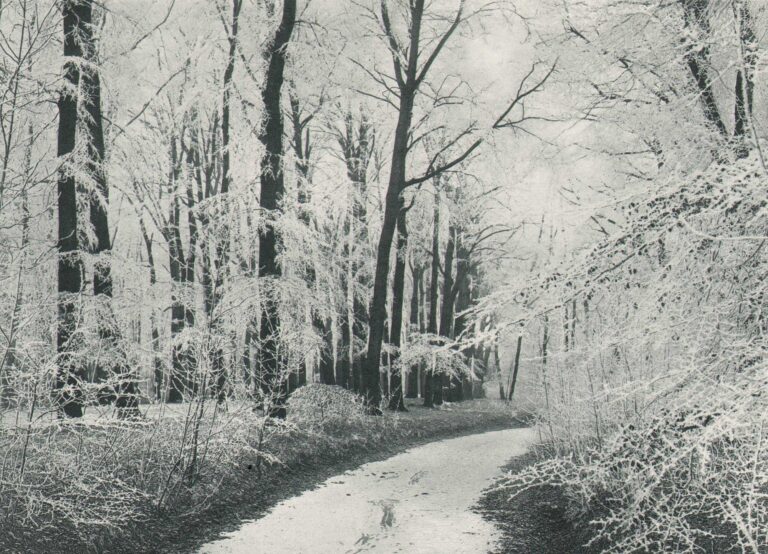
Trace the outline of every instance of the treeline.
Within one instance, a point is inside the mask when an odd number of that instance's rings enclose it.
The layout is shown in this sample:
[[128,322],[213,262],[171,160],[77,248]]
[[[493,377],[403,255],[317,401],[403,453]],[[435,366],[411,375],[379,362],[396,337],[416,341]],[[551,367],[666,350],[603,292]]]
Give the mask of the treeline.
[[[486,217],[496,189],[470,171],[493,131],[525,127],[525,99],[540,89],[552,73],[534,65],[511,99],[495,100],[493,117],[473,117],[469,85],[458,80],[446,52],[485,10],[470,11],[464,5],[431,7],[420,1],[339,9],[340,31],[350,31],[359,44],[378,47],[374,60],[337,50],[336,36],[295,0],[264,7],[243,2],[156,6],[144,14],[138,5],[111,10],[86,0],[43,3],[19,0],[1,9],[14,52],[4,82],[3,114],[5,149],[2,191],[12,200],[2,207],[8,235],[18,239],[5,250],[17,265],[5,275],[9,331],[3,368],[3,396],[16,406],[46,391],[61,415],[81,418],[88,404],[114,405],[121,416],[138,416],[140,402],[185,402],[201,395],[223,402],[229,397],[252,398],[272,416],[284,418],[288,393],[307,382],[336,384],[363,394],[374,413],[385,399],[391,409],[404,410],[403,396],[422,396],[427,407],[480,392],[495,340],[471,341],[480,328],[489,336],[490,321],[471,318],[469,311],[491,287],[483,275],[517,227]],[[29,351],[32,344],[54,370],[50,383],[30,382],[36,371]],[[55,328],[55,353],[44,348],[49,330]],[[357,73],[345,83],[334,64]],[[55,245],[57,267],[53,276],[48,261]],[[22,295],[23,289],[35,289],[38,299]],[[63,73],[55,70],[63,54]],[[54,211],[59,227],[49,225]]]

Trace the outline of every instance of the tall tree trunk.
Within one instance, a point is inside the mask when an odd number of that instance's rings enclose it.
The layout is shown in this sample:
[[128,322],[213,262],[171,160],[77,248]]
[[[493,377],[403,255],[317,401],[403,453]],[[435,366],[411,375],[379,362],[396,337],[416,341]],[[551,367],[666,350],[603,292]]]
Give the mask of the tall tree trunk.
[[[449,233],[444,261],[443,274],[443,290],[439,334],[446,339],[452,338],[456,292],[456,282],[453,274],[453,270],[458,230],[453,224],[449,228]],[[441,383],[441,390],[438,403],[442,402],[442,389],[449,386],[449,400],[453,401],[459,394],[456,390],[457,379],[447,376],[442,376]],[[460,379],[458,383],[460,387]]]
[[79,89],[80,75],[78,59],[84,56],[79,38],[81,23],[87,16],[90,6],[73,0],[69,0],[62,3],[64,42],[64,55],[67,60],[64,66],[64,78],[68,86],[60,94],[58,101],[59,121],[57,143],[57,155],[62,163],[57,179],[58,207],[58,290],[57,341],[58,367],[56,375],[57,402],[62,413],[69,417],[83,417],[83,405],[81,381],[83,376],[82,363],[78,358],[79,342],[76,333],[79,320],[78,307],[83,281],[83,266],[78,234],[77,193],[74,171],[68,158],[75,149],[77,121],[77,98],[74,94]]
[[[424,270],[421,266],[412,267],[412,290],[410,302],[409,334],[414,334],[419,332],[420,307],[421,300],[420,295]],[[412,364],[408,373],[407,380],[406,397],[412,399],[418,397],[419,381],[419,364]]]
[[[415,96],[424,73],[417,76],[421,25],[424,11],[424,0],[414,0],[410,5],[410,45],[407,56],[407,65],[404,76],[400,60],[395,61],[399,90],[398,120],[395,130],[389,177],[384,207],[384,216],[377,249],[373,293],[371,304],[367,356],[363,379],[363,391],[373,412],[377,413],[381,397],[381,392],[378,387],[384,324],[388,292],[388,280],[391,252],[400,206],[400,196],[406,185],[406,170],[414,102]],[[381,2],[382,16],[391,43],[396,40],[391,32],[386,3]],[[398,52],[392,52],[396,59]]]
[[494,345],[493,352],[497,375],[499,388],[499,394],[500,400],[507,400],[506,393],[502,378],[500,359],[499,352],[498,343]]
[[[271,217],[276,216],[284,193],[284,178],[282,166],[283,148],[283,121],[281,107],[281,92],[284,80],[286,49],[292,34],[296,18],[296,0],[284,0],[282,18],[269,51],[269,61],[264,88],[262,94],[266,123],[258,136],[265,149],[261,162],[260,180],[261,184],[260,205],[263,211]],[[280,320],[279,315],[279,300],[274,281],[281,276],[281,269],[278,263],[278,239],[275,227],[271,221],[266,221],[259,238],[259,274],[262,284],[262,307],[260,329],[259,369],[263,392],[270,398],[266,409],[271,417],[286,418],[285,398],[285,382],[279,346]]]
[[[230,100],[232,92],[232,83],[237,55],[237,46],[239,26],[239,17],[242,6],[242,0],[232,0],[232,17],[229,29],[228,42],[229,47],[223,80],[221,132],[221,182],[217,193],[224,197],[219,209],[221,235],[213,237],[213,265],[214,277],[206,279],[210,286],[206,291],[209,332],[215,336],[210,339],[214,344],[209,351],[212,374],[212,387],[218,402],[223,402],[226,397],[226,375],[224,353],[219,341],[222,340],[221,319],[218,308],[222,300],[225,274],[229,263],[230,235],[228,199],[232,181],[230,165],[231,154],[230,137]],[[210,275],[211,267],[210,260],[205,260],[204,268]],[[206,241],[211,240],[211,233],[207,232],[205,236]],[[209,256],[208,248],[203,243],[203,251]]]
[[98,359],[96,374],[104,379],[117,378],[116,391],[102,394],[102,400],[114,400],[120,415],[135,415],[138,411],[136,378],[127,364],[127,354],[122,348],[120,332],[112,306],[113,292],[113,281],[111,267],[111,240],[108,221],[109,190],[103,165],[105,157],[105,148],[101,107],[101,88],[98,59],[93,32],[93,2],[88,0],[83,3],[79,28],[79,38],[86,63],[82,67],[82,100],[88,117],[85,122],[87,149],[87,172],[95,186],[89,197],[90,220],[95,236],[95,243],[91,249],[95,257],[93,281],[93,292],[97,307],[97,329],[102,347],[98,349],[107,357]]
[[[345,241],[344,257],[348,264],[345,285],[346,298],[351,299],[351,335],[342,341],[347,347],[351,361],[350,387],[357,391],[362,391],[363,355],[358,353],[358,345],[365,344],[367,337],[366,333],[369,323],[368,299],[360,295],[360,291],[368,291],[370,280],[364,259],[367,255],[366,246],[368,242],[367,199],[367,172],[375,139],[375,135],[366,116],[361,114],[359,124],[355,127],[353,115],[347,112],[344,119],[344,131],[338,134],[338,141],[344,157],[348,176],[352,184],[352,218],[345,221]],[[343,339],[346,331],[342,330]]]
[[507,400],[511,401],[514,396],[518,374],[520,358],[521,351],[522,335],[519,335],[516,346],[516,351],[515,355],[513,373],[508,395]]
[[[473,292],[470,286],[470,273],[475,269],[470,260],[470,252],[463,237],[463,233],[457,233],[457,264],[456,281],[454,285],[455,293],[455,311],[460,314],[454,317],[453,328],[453,337],[460,337],[467,327],[467,315],[462,313],[471,307],[473,300],[472,296]],[[467,375],[453,378],[451,384],[452,401],[462,401],[466,397],[473,398],[473,383],[470,370]],[[474,360],[479,353],[475,348],[471,347],[464,350],[465,357],[469,359],[470,369],[475,367]]]
[[[291,93],[290,101],[293,132],[293,147],[296,157],[296,168],[298,176],[298,192],[297,197],[299,209],[299,218],[310,229],[314,223],[309,204],[311,199],[310,186],[310,158],[312,150],[310,131],[308,125],[313,116],[302,117],[299,99]],[[336,384],[333,354],[333,338],[330,318],[326,321],[318,309],[313,307],[310,316],[314,330],[321,338],[321,347],[318,368],[321,382],[325,384]],[[309,290],[315,292],[317,277],[314,266],[307,269],[306,279]],[[300,365],[306,377],[306,359]]]
[[349,215],[345,215],[344,224],[343,267],[340,280],[344,303],[339,317],[340,337],[340,342],[338,350],[337,381],[344,387],[348,389],[357,390],[352,373],[352,326],[353,302],[352,297],[354,293],[352,285],[352,262],[350,258],[351,225]]
[[400,361],[400,351],[402,344],[402,328],[405,288],[405,276],[408,238],[407,227],[407,209],[401,207],[397,222],[398,234],[397,249],[393,290],[393,297],[391,321],[390,340],[395,349],[392,359],[391,370],[391,380],[389,409],[399,411],[406,411],[403,396],[403,379]]
[[[169,187],[172,197],[168,220],[168,227],[162,231],[168,245],[169,259],[169,269],[171,280],[171,352],[172,364],[167,401],[173,403],[182,402],[187,394],[193,391],[193,379],[195,360],[188,347],[183,346],[180,337],[185,328],[194,326],[195,312],[191,303],[190,287],[194,281],[195,243],[196,229],[193,215],[189,214],[190,237],[189,254],[185,257],[181,233],[181,207],[178,188],[181,169],[181,161],[176,137],[170,137],[170,158]],[[190,211],[193,206],[187,206]]]
[[[340,335],[340,345],[338,353],[337,372],[337,382],[342,386],[348,389],[357,390],[351,372],[352,367],[351,322],[350,313],[352,313],[350,296],[354,293],[350,289],[350,272],[348,266],[341,279],[342,292],[345,300],[339,319]],[[344,259],[348,262],[348,257]]]
[[408,140],[411,122],[413,102],[413,95],[402,95],[400,105],[400,113],[396,130],[392,157],[390,177],[385,201],[383,222],[377,250],[373,295],[370,312],[368,346],[368,351],[363,378],[363,392],[372,411],[376,412],[381,401],[381,391],[379,387],[379,376],[388,291],[388,281],[391,252],[400,204],[400,193],[404,186]]
[[[440,203],[439,180],[436,180],[436,189],[434,201],[433,229],[432,238],[432,250],[429,305],[430,305],[427,332],[433,335],[437,335],[438,329],[439,275],[440,263],[439,237],[440,219]],[[425,407],[434,407],[436,396],[439,388],[440,398],[442,394],[440,376],[434,373],[425,375],[425,382],[423,398]]]
[[[155,310],[153,308],[150,314],[152,359],[154,397],[156,401],[163,401],[165,397],[167,383],[166,382],[162,358],[160,351],[160,335]],[[143,217],[139,216],[139,223],[140,229],[147,253],[147,261],[149,268],[149,283],[150,289],[154,289],[157,282],[157,274],[155,264],[152,238],[149,234],[146,228]]]

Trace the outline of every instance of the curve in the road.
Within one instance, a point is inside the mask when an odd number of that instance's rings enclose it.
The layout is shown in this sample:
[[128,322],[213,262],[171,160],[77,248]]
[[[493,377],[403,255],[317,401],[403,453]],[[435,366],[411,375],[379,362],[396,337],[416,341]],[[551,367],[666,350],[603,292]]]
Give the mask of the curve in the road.
[[534,439],[531,429],[511,429],[467,436],[430,443],[329,479],[318,488],[282,502],[263,518],[245,523],[238,530],[204,546],[199,554],[332,554],[369,552],[414,554],[427,553],[477,554],[489,551],[495,543],[496,532],[493,526],[471,510],[482,490],[501,474],[500,467],[512,457],[524,454]]

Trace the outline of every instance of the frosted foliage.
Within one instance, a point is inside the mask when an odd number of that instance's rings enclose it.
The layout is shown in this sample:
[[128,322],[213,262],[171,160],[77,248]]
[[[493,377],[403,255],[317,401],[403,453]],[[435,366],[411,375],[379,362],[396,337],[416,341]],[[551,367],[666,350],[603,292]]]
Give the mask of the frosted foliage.
[[[768,270],[763,123],[763,107],[756,103],[744,136],[734,136],[733,112],[735,72],[743,63],[735,51],[734,2],[711,2],[706,32],[685,24],[681,6],[658,2],[590,2],[566,8],[564,30],[546,29],[553,48],[574,47],[563,51],[569,85],[592,100],[585,109],[591,120],[571,147],[599,150],[612,169],[594,186],[568,184],[569,200],[594,216],[581,230],[584,245],[550,258],[524,285],[516,283],[493,295],[487,309],[511,329],[521,328],[539,345],[527,353],[537,372],[531,388],[540,406],[540,432],[551,444],[551,457],[504,483],[512,492],[547,483],[565,487],[571,518],[592,523],[595,545],[606,552],[708,551],[763,552],[768,542],[768,454],[765,447],[768,373],[766,278]],[[685,44],[710,44],[710,61],[725,77],[712,87],[726,129],[720,133],[703,115],[702,100],[690,76]],[[755,78],[755,99],[766,94],[763,81]],[[765,16],[756,3],[748,3],[759,22]],[[538,249],[548,249],[545,232]]]

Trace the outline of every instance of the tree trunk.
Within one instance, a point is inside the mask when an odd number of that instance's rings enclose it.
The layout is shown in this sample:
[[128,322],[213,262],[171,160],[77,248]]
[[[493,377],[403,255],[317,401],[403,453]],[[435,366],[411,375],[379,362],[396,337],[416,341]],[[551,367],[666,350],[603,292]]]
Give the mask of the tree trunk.
[[[352,313],[351,304],[351,296],[355,293],[351,290],[350,283],[351,274],[348,254],[344,258],[346,266],[341,278],[341,284],[344,300],[345,298],[344,306],[339,318],[340,336],[340,345],[338,353],[337,371],[338,369],[337,381],[340,385],[348,389],[357,390],[356,384],[351,373],[352,365],[352,346],[351,342],[352,338],[350,313]],[[348,241],[349,230],[344,234]],[[346,254],[349,249],[345,246]]]
[[[456,246],[457,234],[457,230],[455,226],[451,225],[449,229],[449,233],[444,262],[443,273],[444,277],[443,282],[443,291],[442,304],[440,318],[440,335],[449,340],[452,336],[456,290],[453,269]],[[438,404],[442,402],[442,394],[443,386],[449,387],[449,400],[454,401],[460,393],[455,389],[460,388],[460,380],[452,376],[442,376],[441,381],[441,389]],[[456,385],[458,381],[458,388]]]
[[413,106],[413,92],[401,95],[398,123],[395,134],[389,182],[385,201],[383,222],[377,250],[376,265],[369,324],[368,350],[363,378],[363,391],[370,409],[374,413],[378,413],[381,400],[381,391],[379,385],[379,378],[388,291],[388,280],[392,245],[400,207],[400,194],[405,184],[406,161]]
[[705,36],[702,44],[690,45],[685,55],[685,59],[693,78],[698,92],[702,101],[704,114],[707,121],[715,127],[722,136],[727,136],[727,131],[715,98],[712,88],[712,81],[709,74],[710,58],[710,50],[707,42],[710,34],[709,13],[709,0],[682,0],[685,27],[698,27]]
[[[152,368],[153,372],[152,376],[154,399],[157,401],[165,401],[166,385],[167,387],[160,348],[160,333],[158,327],[156,314],[153,308],[150,315],[152,358]],[[147,254],[147,263],[149,267],[149,286],[151,290],[155,288],[157,281],[157,275],[155,263],[152,238],[149,234],[146,228],[143,217],[139,216],[139,225],[141,234],[144,241]]]
[[[310,157],[312,149],[308,124],[312,117],[302,118],[300,103],[296,96],[291,95],[290,101],[291,109],[291,119],[293,130],[293,147],[296,157],[296,169],[298,177],[298,192],[297,196],[299,213],[299,219],[308,227],[312,227],[313,219],[309,205],[311,198],[310,189]],[[318,369],[321,383],[332,385],[337,383],[334,371],[333,348],[333,337],[330,325],[326,323],[317,309],[313,309],[310,316],[314,330],[322,339]],[[309,291],[314,292],[317,280],[315,268],[310,266],[307,270],[306,279]],[[301,362],[301,369],[306,381],[306,360]],[[299,386],[303,385],[299,376],[297,380]]]
[[508,395],[507,398],[510,402],[513,399],[515,390],[518,373],[521,350],[522,335],[518,336],[515,356],[513,373]]
[[95,243],[91,249],[95,257],[93,281],[93,291],[97,309],[97,329],[101,346],[98,350],[106,355],[106,359],[97,359],[96,376],[105,379],[118,379],[115,390],[100,391],[100,400],[105,401],[115,400],[115,404],[121,415],[136,414],[138,409],[136,380],[126,362],[127,357],[121,346],[121,337],[112,305],[113,287],[110,256],[112,248],[108,221],[109,192],[104,167],[105,149],[101,105],[101,91],[98,61],[93,33],[93,3],[89,0],[83,3],[78,24],[79,38],[86,63],[82,67],[82,100],[88,117],[85,122],[88,160],[86,166],[87,172],[95,185],[95,190],[91,191],[89,200],[90,218],[95,237]]
[[[283,144],[283,123],[281,107],[281,93],[284,77],[286,50],[296,21],[296,0],[284,0],[282,18],[269,51],[269,61],[264,88],[262,94],[266,123],[258,138],[266,150],[261,161],[260,184],[260,206],[265,213],[272,217],[277,215],[284,192],[284,177],[281,162],[284,153]],[[285,402],[286,396],[279,341],[280,326],[279,303],[275,282],[281,275],[281,269],[278,263],[278,239],[274,223],[267,221],[259,236],[259,276],[264,286],[262,290],[262,309],[260,327],[259,370],[263,393],[268,397],[267,412],[271,417],[286,418]]]
[[[435,336],[438,331],[438,311],[439,289],[438,290],[440,260],[439,241],[440,215],[440,205],[439,182],[436,182],[436,190],[434,202],[433,230],[432,239],[432,255],[430,280],[429,315],[427,332]],[[437,389],[441,389],[440,375],[430,374],[425,375],[425,382],[423,398],[425,407],[433,407],[435,403]]]
[[[415,333],[419,331],[420,302],[421,304],[420,294],[421,282],[423,278],[423,267],[412,267],[412,292],[410,302],[409,333]],[[409,370],[407,378],[406,398],[417,398],[419,386],[419,364],[412,364]]]
[[[455,288],[456,293],[455,310],[459,315],[454,317],[453,328],[453,338],[459,337],[465,332],[467,325],[467,316],[463,312],[471,307],[473,300],[473,291],[470,286],[470,273],[476,270],[471,263],[469,250],[462,234],[457,233],[457,268]],[[469,359],[471,371],[459,378],[454,378],[451,383],[452,401],[462,401],[467,397],[471,399],[474,395],[472,376],[474,374],[475,360],[479,353],[473,346],[463,351],[465,358]]]
[[168,227],[163,234],[168,244],[169,260],[169,269],[171,280],[171,352],[172,364],[167,401],[171,403],[181,403],[187,394],[193,391],[193,379],[195,359],[187,347],[182,346],[179,338],[185,328],[194,326],[195,312],[191,304],[189,289],[194,281],[195,245],[196,228],[193,216],[189,215],[190,237],[190,253],[186,258],[180,231],[181,209],[177,187],[181,171],[181,161],[176,138],[171,136],[170,145],[170,164],[169,187],[173,196],[168,221]]
[[497,374],[499,389],[499,396],[500,400],[507,400],[506,393],[502,378],[498,344],[495,344],[493,352],[495,365],[496,365]]
[[83,402],[81,384],[82,374],[82,363],[78,359],[77,351],[80,347],[76,332],[79,318],[78,306],[82,288],[83,265],[78,237],[77,193],[73,167],[69,167],[69,156],[75,149],[77,118],[77,97],[72,94],[79,89],[80,73],[77,58],[82,58],[83,53],[79,39],[80,24],[87,16],[91,6],[70,0],[63,3],[64,55],[67,59],[64,66],[64,77],[70,92],[65,89],[61,92],[58,101],[59,121],[57,147],[57,155],[64,164],[59,171],[57,182],[58,204],[58,302],[57,351],[59,362],[55,383],[58,405],[63,414],[69,417],[83,417]]
[[393,289],[393,297],[391,321],[390,341],[396,349],[392,357],[390,396],[389,409],[399,411],[407,411],[404,404],[402,383],[403,379],[400,361],[400,356],[405,288],[405,276],[408,238],[407,229],[407,210],[401,206],[397,224],[398,230],[397,253]]

